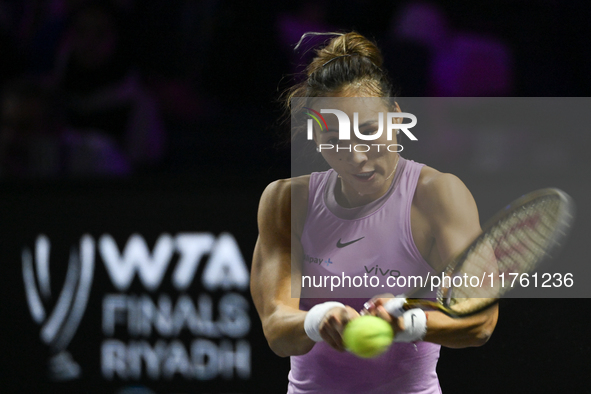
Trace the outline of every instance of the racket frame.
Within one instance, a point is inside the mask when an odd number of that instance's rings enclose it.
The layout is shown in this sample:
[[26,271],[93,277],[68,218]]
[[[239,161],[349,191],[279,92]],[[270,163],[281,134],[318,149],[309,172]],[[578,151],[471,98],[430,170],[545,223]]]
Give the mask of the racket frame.
[[[452,275],[460,270],[473,249],[480,243],[501,220],[521,209],[523,209],[529,204],[538,199],[553,195],[558,196],[562,203],[556,221],[556,226],[552,232],[550,245],[546,246],[543,254],[534,265],[533,269],[527,272],[534,272],[538,270],[552,258],[552,254],[556,255],[561,248],[571,229],[575,214],[575,205],[571,197],[562,190],[555,188],[547,188],[534,191],[520,197],[509,204],[489,219],[483,227],[482,232],[461,252],[456,255],[438,274]],[[437,289],[437,300],[433,301],[420,298],[420,293],[431,292],[425,280],[424,286],[414,289],[407,297],[402,309],[407,310],[419,307],[423,309],[437,310],[451,317],[457,318],[470,316],[478,313],[498,303],[501,297],[487,298],[483,302],[483,306],[465,313],[454,312],[448,305],[452,297],[444,297],[439,285]],[[448,293],[453,291],[453,282],[451,287],[447,289]]]

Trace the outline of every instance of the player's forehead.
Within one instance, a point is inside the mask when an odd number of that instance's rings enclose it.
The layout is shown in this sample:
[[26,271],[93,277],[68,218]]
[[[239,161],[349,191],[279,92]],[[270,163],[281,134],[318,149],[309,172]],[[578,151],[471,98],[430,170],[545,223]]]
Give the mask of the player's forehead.
[[[354,118],[354,112],[358,114],[360,124],[361,123],[372,120],[377,121],[380,113],[384,113],[389,111],[388,99],[380,97],[350,97],[336,96],[334,97],[321,97],[314,99],[311,103],[311,108],[319,112],[323,109],[335,109],[346,113],[352,122]],[[337,117],[333,116],[326,116],[325,118],[327,123],[332,122],[337,122]]]

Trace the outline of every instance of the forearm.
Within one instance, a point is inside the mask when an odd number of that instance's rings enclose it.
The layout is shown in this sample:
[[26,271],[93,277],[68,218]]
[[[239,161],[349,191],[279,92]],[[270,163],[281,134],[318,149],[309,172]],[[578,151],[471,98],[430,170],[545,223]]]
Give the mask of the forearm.
[[298,310],[286,305],[277,305],[272,313],[269,314],[263,321],[263,330],[270,347],[278,356],[285,357],[293,355],[300,355],[309,352],[315,344],[306,334],[304,327],[304,322],[307,312]]
[[492,334],[496,325],[498,314],[498,308],[496,305],[484,311],[472,316],[461,318],[452,318],[440,312],[427,312],[428,316],[427,323],[427,332],[423,340],[426,341],[439,344],[446,347],[455,348],[474,347],[484,345],[488,340]]

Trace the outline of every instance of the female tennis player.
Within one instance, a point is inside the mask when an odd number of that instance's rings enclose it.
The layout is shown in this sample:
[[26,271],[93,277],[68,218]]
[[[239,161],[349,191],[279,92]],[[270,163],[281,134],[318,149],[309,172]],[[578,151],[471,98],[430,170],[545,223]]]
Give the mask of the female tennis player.
[[[325,116],[326,127],[315,125],[313,136],[319,152],[330,166],[330,170],[271,183],[262,194],[258,214],[259,236],[253,257],[251,292],[270,347],[279,356],[292,358],[287,393],[441,393],[436,370],[440,346],[458,348],[482,345],[489,339],[496,324],[498,311],[496,305],[471,317],[453,319],[439,312],[425,312],[415,308],[395,318],[385,308],[385,299],[376,297],[370,312],[389,321],[395,332],[395,342],[386,353],[371,359],[362,359],[345,351],[341,335],[348,322],[357,318],[368,298],[346,297],[329,299],[329,289],[304,289],[302,276],[355,275],[382,270],[408,276],[439,272],[447,260],[460,251],[481,232],[476,204],[466,186],[456,177],[404,158],[382,147],[396,143],[396,136],[387,141],[385,133],[372,142],[371,150],[354,148],[369,143],[352,132],[350,141],[340,141],[336,116]],[[316,55],[307,69],[305,80],[291,89],[287,104],[293,103],[292,98],[303,97],[311,110],[322,107],[332,98],[374,98],[368,101],[342,101],[339,107],[352,121],[357,111],[360,134],[368,136],[378,133],[377,112],[401,112],[397,104],[391,105],[384,99],[392,96],[391,85],[382,68],[382,56],[376,45],[358,33],[336,34]],[[292,282],[303,286],[292,293]],[[301,276],[292,281],[292,271]]]

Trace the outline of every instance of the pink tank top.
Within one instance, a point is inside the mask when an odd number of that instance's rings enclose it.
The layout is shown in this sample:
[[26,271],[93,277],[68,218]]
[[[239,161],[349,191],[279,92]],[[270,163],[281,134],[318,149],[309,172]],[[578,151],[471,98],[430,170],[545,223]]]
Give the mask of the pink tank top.
[[[420,172],[423,165],[400,157],[399,165],[391,186],[385,195],[370,204],[350,209],[339,206],[334,197],[334,190],[338,180],[334,170],[310,175],[308,212],[301,239],[304,253],[301,275],[311,277],[308,282],[304,279],[300,304],[300,310],[309,310],[313,305],[330,300],[337,300],[359,311],[367,299],[382,293],[402,294],[414,286],[402,286],[388,287],[387,276],[401,277],[420,276],[424,277],[433,270],[420,254],[412,237],[410,222],[410,209]],[[370,393],[374,394],[411,393],[441,393],[436,370],[440,346],[432,343],[420,342],[416,344],[394,343],[387,352],[374,359],[361,359],[349,353],[339,353],[323,342],[319,342],[305,355],[291,357],[291,369],[289,376],[288,393],[298,394],[309,393]],[[340,277],[344,285],[331,289],[330,281],[319,286],[318,278]],[[376,276],[372,283],[356,287],[355,276],[362,278],[365,273],[368,278]],[[347,283],[347,277],[351,278],[352,284]]]

